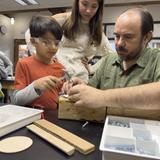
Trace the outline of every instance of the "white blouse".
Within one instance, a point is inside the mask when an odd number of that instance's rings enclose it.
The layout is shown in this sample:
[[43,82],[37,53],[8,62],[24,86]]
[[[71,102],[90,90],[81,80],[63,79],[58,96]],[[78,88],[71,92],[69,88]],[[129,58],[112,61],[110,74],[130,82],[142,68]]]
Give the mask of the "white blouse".
[[[91,45],[90,42],[89,28],[88,24],[81,23],[79,27],[78,33],[76,33],[76,37],[74,41],[72,40],[67,39],[65,36],[63,36],[59,46],[59,48],[56,55],[59,61],[59,62],[63,64],[70,75],[71,77],[74,76],[80,77],[82,79],[86,82],[88,81],[88,72],[84,65],[82,64],[81,59],[81,58],[86,57],[90,60],[93,56],[98,55],[102,56],[103,57],[109,53],[110,52],[112,52],[112,49],[110,44],[107,38],[103,32],[101,44],[99,46]],[[53,16],[59,23],[62,26],[65,21],[70,15],[69,13],[63,13],[55,16]],[[100,64],[102,60],[101,58],[95,65],[91,66],[90,67],[91,74],[92,72],[93,74]]]

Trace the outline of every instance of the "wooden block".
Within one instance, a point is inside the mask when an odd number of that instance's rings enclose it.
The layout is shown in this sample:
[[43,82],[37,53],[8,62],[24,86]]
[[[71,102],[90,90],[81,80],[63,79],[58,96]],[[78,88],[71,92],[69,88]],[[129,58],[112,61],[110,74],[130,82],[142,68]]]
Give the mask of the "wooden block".
[[74,153],[75,149],[75,148],[66,142],[60,139],[44,130],[33,124],[27,126],[28,129],[36,134],[50,143],[64,152],[68,155],[72,155]]
[[46,120],[42,119],[41,120],[35,121],[34,124],[38,126],[43,128],[45,130],[62,139],[72,145],[75,146],[78,151],[84,154],[87,154],[93,151],[94,149],[95,151],[95,145],[94,145],[87,141],[66,130]]
[[70,102],[67,98],[61,97],[59,99],[58,117],[60,119],[64,119],[81,120],[94,121],[103,122],[105,120],[106,114],[106,108],[96,109],[98,108],[90,108],[76,107],[72,105],[74,104]]

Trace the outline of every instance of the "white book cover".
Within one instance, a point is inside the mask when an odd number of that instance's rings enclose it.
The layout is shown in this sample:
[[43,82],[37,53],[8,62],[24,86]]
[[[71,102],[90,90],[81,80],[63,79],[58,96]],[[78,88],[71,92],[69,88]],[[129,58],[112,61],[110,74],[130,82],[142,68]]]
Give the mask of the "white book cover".
[[44,111],[42,110],[30,108],[14,105],[3,105],[5,106],[0,106],[0,137],[18,129],[27,125],[41,118],[41,113]]

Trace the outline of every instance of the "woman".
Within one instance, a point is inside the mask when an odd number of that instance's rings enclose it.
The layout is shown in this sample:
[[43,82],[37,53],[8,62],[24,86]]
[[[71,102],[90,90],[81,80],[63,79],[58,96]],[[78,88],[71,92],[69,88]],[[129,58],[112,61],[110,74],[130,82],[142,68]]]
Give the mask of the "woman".
[[75,76],[79,77],[85,81],[87,82],[88,80],[89,74],[94,73],[97,68],[101,62],[103,60],[101,60],[94,65],[92,66],[87,66],[85,62],[89,60],[94,56],[97,55],[104,56],[108,53],[112,51],[111,47],[107,38],[104,34],[102,28],[102,22],[103,8],[104,0],[75,0],[73,4],[72,11],[67,13],[62,13],[54,15],[53,18],[55,18],[63,28],[64,32],[58,51],[56,55],[59,61],[65,66],[66,70],[70,76],[70,77]]

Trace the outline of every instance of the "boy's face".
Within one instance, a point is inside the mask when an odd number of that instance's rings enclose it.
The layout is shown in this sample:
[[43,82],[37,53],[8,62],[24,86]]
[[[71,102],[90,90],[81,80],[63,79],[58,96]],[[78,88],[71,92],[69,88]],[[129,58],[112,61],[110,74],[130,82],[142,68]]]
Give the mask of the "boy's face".
[[46,32],[43,36],[44,37],[34,38],[32,39],[33,43],[34,47],[35,45],[36,51],[36,57],[40,60],[45,63],[47,63],[51,62],[52,57],[54,56],[57,51],[58,47],[58,45],[59,41],[55,39],[54,35],[50,32]]

